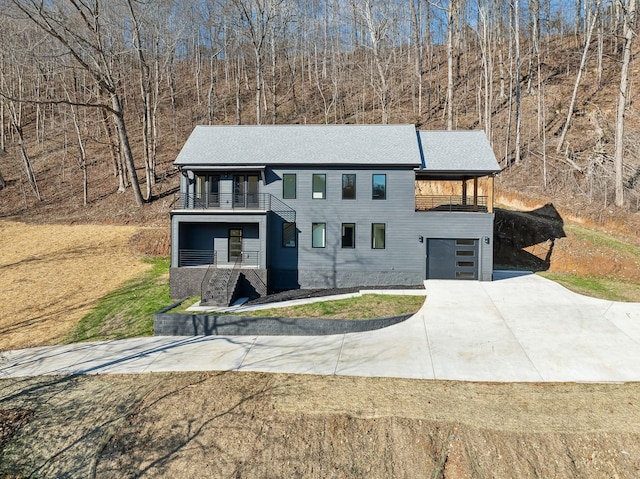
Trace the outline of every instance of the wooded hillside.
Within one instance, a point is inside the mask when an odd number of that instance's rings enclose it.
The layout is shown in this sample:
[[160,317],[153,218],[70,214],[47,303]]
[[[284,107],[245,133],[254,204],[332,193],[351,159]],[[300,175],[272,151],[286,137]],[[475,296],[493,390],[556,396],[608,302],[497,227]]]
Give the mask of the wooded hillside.
[[3,15],[0,19],[0,216],[18,215],[54,219],[123,221],[162,218],[171,207],[178,176],[171,163],[193,126],[200,124],[311,123],[414,123],[421,129],[484,129],[504,170],[498,181],[499,188],[558,204],[600,220],[609,215],[637,215],[640,203],[640,124],[634,98],[640,76],[635,39],[636,0],[605,1],[497,0],[185,0],[55,0],[0,0]]

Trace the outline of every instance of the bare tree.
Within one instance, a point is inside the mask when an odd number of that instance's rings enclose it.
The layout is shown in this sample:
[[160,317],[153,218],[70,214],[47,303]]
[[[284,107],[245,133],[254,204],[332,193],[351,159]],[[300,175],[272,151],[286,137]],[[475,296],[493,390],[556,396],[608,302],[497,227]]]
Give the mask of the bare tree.
[[357,10],[363,21],[368,31],[370,43],[370,47],[377,76],[377,81],[373,84],[377,88],[380,101],[383,125],[389,123],[389,107],[390,97],[388,76],[392,58],[392,51],[386,48],[385,44],[388,39],[389,31],[390,27],[393,22],[392,14],[388,1],[366,0],[362,0],[362,3],[358,3]]
[[560,152],[564,143],[574,110],[579,86],[585,68],[587,57],[592,35],[597,19],[600,8],[600,0],[596,0],[594,8],[591,14],[591,18],[585,35],[584,46],[580,64],[568,110],[567,118],[564,125],[563,129],[556,148],[556,152]]
[[624,41],[617,110],[616,120],[615,147],[614,165],[615,169],[615,204],[620,207],[624,205],[623,163],[624,153],[624,133],[625,113],[627,101],[629,72],[629,68],[631,60],[631,51],[633,40],[635,33],[634,31],[636,23],[636,0],[629,0],[626,5],[622,4],[624,11],[624,23],[623,27],[624,37]]
[[256,111],[256,124],[262,124],[262,105],[263,71],[264,51],[271,24],[275,21],[284,0],[232,0],[239,12],[243,21],[243,30],[245,34],[249,39],[251,43],[255,58]]
[[113,115],[117,127],[121,149],[129,174],[136,203],[141,206],[144,202],[136,172],[133,155],[131,150],[118,78],[114,69],[114,52],[110,51],[108,45],[113,45],[114,32],[108,32],[109,20],[103,8],[106,4],[101,0],[69,0],[63,4],[53,3],[43,3],[36,0],[12,0],[13,4],[31,21],[40,29],[56,41],[74,60],[77,66],[91,75],[99,89],[109,98],[110,104],[87,104],[83,106],[92,106],[106,109]]

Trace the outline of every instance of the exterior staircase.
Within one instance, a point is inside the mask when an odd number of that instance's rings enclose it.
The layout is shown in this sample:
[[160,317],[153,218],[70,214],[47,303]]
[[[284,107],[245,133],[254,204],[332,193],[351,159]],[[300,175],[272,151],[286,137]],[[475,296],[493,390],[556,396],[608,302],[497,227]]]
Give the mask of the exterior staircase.
[[238,286],[241,275],[240,269],[224,269],[212,268],[207,274],[202,286],[201,304],[208,306],[229,306],[236,298]]

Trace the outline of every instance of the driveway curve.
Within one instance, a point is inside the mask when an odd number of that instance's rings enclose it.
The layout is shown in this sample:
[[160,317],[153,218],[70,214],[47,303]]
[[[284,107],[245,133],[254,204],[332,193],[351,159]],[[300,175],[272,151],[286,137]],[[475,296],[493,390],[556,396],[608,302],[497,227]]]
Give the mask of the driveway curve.
[[58,374],[139,373],[150,372],[215,370],[259,371],[289,373],[501,382],[611,382],[640,381],[640,303],[623,303],[600,300],[578,295],[553,282],[529,273],[496,271],[492,282],[429,280],[425,282],[427,300],[419,312],[406,321],[380,330],[324,336],[210,336],[137,338],[0,352],[0,378]]

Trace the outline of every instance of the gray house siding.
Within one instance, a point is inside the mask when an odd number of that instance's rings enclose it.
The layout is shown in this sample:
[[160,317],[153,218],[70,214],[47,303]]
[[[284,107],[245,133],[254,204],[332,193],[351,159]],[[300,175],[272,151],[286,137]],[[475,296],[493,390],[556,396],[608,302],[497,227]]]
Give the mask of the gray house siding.
[[[321,126],[305,127],[293,125],[285,127],[196,127],[175,162],[181,170],[181,201],[172,213],[171,293],[174,297],[197,293],[207,266],[206,255],[216,253],[219,267],[229,267],[229,230],[242,228],[242,251],[255,253],[255,270],[268,277],[269,289],[308,288],[418,284],[426,278],[444,274],[449,263],[441,260],[437,271],[430,257],[429,244],[444,257],[449,257],[454,268],[476,268],[472,277],[482,280],[492,280],[494,216],[490,207],[474,211],[465,194],[447,212],[420,204],[421,211],[416,211],[415,181],[417,177],[423,180],[464,182],[465,178],[496,174],[499,168],[484,133],[417,132],[412,125],[380,126]],[[373,199],[372,178],[374,174],[386,174],[386,199]],[[356,175],[355,199],[342,199],[343,174]],[[385,225],[385,248],[372,248],[372,226],[375,222]],[[283,174],[296,174],[296,198],[283,198]],[[324,199],[313,198],[313,174],[326,175],[326,190]],[[283,246],[283,224],[296,221],[295,247]],[[355,224],[355,247],[342,247],[342,224]],[[324,247],[313,247],[312,223],[326,224]],[[245,195],[237,195],[234,189],[234,175],[247,175]],[[473,261],[457,259],[459,247],[467,247],[470,242],[473,249]],[[220,179],[217,183],[196,181],[198,176]],[[470,278],[466,269],[458,278]]]
[[[274,289],[293,287],[311,288],[395,284],[419,284],[424,278],[423,268],[414,260],[421,247],[417,235],[406,233],[413,228],[414,216],[414,171],[409,169],[389,168],[332,168],[309,167],[305,168],[273,168],[266,177],[270,180],[263,190],[279,198],[296,211],[297,248],[286,248],[282,246],[282,221],[275,221],[271,229],[269,257],[270,283]],[[386,199],[372,200],[372,174],[386,174]],[[371,235],[372,223],[384,223],[386,227],[385,249],[373,249]],[[282,175],[288,173],[296,174],[296,199],[282,199]],[[326,174],[326,199],[312,199],[312,174]],[[356,199],[342,199],[342,174],[356,174]],[[326,223],[326,244],[324,248],[312,248],[312,223]],[[355,223],[355,248],[342,248],[342,223]]]
[[438,212],[415,212],[415,234],[424,237],[421,246],[421,251],[424,258],[423,265],[423,272],[425,279],[427,275],[427,266],[428,254],[427,245],[429,239],[477,239],[479,248],[479,263],[478,280],[487,281],[492,280],[493,260],[493,235],[494,213],[472,213],[458,212],[454,213]]

